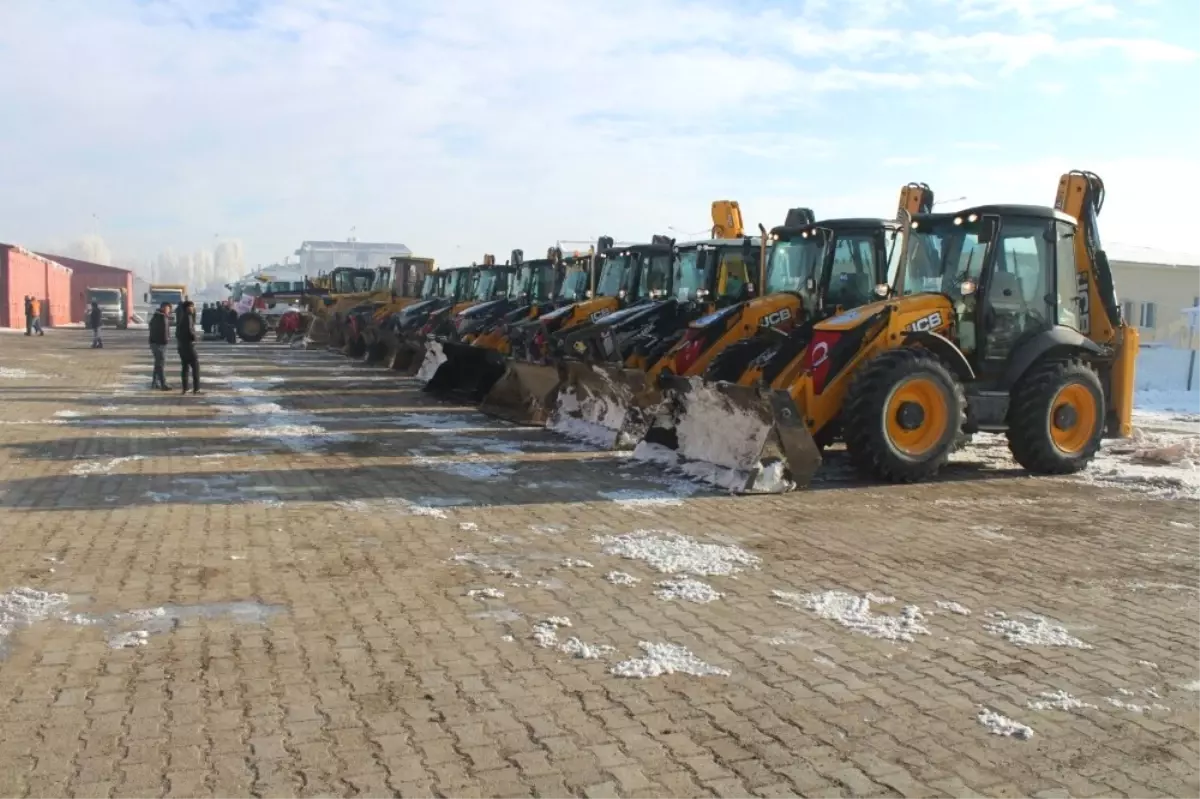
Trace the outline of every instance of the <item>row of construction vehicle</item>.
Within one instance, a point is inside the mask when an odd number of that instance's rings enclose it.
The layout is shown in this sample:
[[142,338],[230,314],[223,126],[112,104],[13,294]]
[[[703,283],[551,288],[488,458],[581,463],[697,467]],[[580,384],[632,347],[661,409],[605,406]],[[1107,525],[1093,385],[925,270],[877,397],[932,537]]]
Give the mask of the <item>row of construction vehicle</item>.
[[935,212],[933,190],[920,182],[902,187],[896,218],[819,219],[809,208],[791,209],[780,226],[748,235],[736,201],[713,202],[711,237],[688,243],[657,235],[649,243],[619,244],[605,236],[583,253],[551,248],[545,258],[527,261],[517,249],[503,266],[487,255],[481,265],[435,270],[417,259],[396,259],[389,274],[378,273],[369,290],[352,291],[333,274],[309,332],[324,326],[329,342],[349,353],[424,378],[426,391],[478,402],[484,412],[522,424],[542,425],[605,447],[623,449],[737,492],[776,492],[809,485],[828,447],[840,441],[857,471],[872,479],[907,483],[931,478],[976,431],[1004,433],[1016,462],[1034,474],[1068,474],[1087,468],[1104,438],[1130,436],[1138,330],[1123,320],[1097,226],[1105,186],[1094,173],[1073,170],[1061,176],[1054,206],[986,205],[949,213]]

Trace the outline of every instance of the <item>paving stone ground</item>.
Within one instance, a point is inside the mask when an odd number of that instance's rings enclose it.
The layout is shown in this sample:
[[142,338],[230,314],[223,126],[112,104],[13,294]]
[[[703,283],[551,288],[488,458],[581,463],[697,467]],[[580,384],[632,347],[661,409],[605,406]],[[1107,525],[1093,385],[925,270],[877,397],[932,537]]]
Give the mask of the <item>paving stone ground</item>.
[[[0,590],[7,603],[0,612],[0,796],[429,795],[456,796],[1195,796],[1198,792],[1198,504],[1066,479],[1031,479],[994,457],[965,457],[938,483],[911,487],[859,486],[829,478],[808,492],[766,497],[722,496],[643,464],[435,401],[402,378],[334,355],[273,345],[202,345],[206,395],[150,393],[145,331],[106,334],[106,349],[90,351],[84,330],[52,330],[43,339],[0,334]],[[737,547],[759,559],[734,574],[696,577],[724,595],[708,603],[659,599],[654,583],[671,579],[643,562],[605,553],[593,536],[670,530],[704,543]],[[676,644],[728,675],[620,677],[611,668],[643,654],[639,642]],[[861,617],[857,632],[808,608],[795,596],[832,590],[895,597]],[[1036,625],[1024,612],[1048,618],[1084,646],[1050,646],[1007,639],[987,628],[1006,621]],[[556,638],[614,647],[588,659],[538,644],[534,627],[554,615],[571,619]],[[1029,739],[992,734],[977,718],[986,708],[1033,728]],[[1064,691],[1090,706],[1067,711],[1029,707],[1043,692]],[[920,606],[916,629],[898,622],[906,605]],[[871,637],[862,630],[898,630],[912,640]],[[632,586],[605,579],[615,569],[639,578]],[[958,602],[970,616],[938,606]]]

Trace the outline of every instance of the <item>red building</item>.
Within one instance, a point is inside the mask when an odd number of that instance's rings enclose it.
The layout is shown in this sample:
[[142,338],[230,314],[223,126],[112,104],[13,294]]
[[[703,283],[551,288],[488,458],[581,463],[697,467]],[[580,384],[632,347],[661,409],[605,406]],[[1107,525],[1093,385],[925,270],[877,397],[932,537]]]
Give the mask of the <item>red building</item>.
[[71,269],[50,259],[27,250],[17,245],[0,243],[0,327],[24,328],[24,298],[32,295],[41,302],[41,321],[46,328],[73,322],[71,303]]
[[68,267],[72,271],[70,290],[70,322],[84,322],[87,307],[86,292],[88,288],[101,288],[124,289],[126,293],[126,322],[130,320],[134,303],[133,290],[133,271],[48,253],[40,253],[41,256]]

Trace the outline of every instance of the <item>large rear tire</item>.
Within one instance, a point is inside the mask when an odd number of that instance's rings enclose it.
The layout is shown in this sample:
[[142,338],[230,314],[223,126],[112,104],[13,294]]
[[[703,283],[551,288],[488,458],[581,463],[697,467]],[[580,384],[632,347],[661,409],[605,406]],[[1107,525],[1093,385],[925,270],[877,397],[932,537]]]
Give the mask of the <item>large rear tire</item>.
[[902,348],[881,353],[861,367],[849,386],[842,409],[843,435],[851,462],[859,473],[871,478],[900,483],[918,482],[934,477],[952,453],[965,421],[965,394],[962,386],[949,369],[933,354],[914,348]]
[[1036,474],[1059,475],[1076,473],[1085,469],[1094,458],[1100,447],[1105,425],[1106,411],[1103,387],[1095,371],[1081,360],[1044,362],[1029,370],[1014,388],[1009,408],[1007,439],[1012,456],[1025,469]]
[[237,337],[244,341],[251,343],[260,342],[267,332],[267,325],[264,319],[258,314],[252,311],[241,315],[237,318],[236,329]]
[[751,337],[731,344],[711,360],[703,375],[704,380],[711,382],[737,382],[752,361],[766,351],[771,346],[767,340],[757,337]]

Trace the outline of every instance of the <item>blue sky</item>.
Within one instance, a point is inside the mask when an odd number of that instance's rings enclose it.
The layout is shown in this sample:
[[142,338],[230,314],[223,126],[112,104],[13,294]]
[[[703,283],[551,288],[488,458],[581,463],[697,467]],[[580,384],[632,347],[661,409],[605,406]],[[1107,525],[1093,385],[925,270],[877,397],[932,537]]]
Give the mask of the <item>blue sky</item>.
[[697,233],[706,227],[712,199],[738,199],[750,224],[779,222],[789,206],[809,205],[821,216],[891,215],[902,183],[925,180],[946,200],[1051,203],[1060,172],[1074,167],[1097,170],[1110,188],[1101,231],[1109,245],[1194,252],[1191,187],[1200,183],[1197,153],[1200,5],[1191,0],[906,0],[715,3],[677,0],[554,0],[423,2],[303,0],[8,0],[0,5],[0,185],[22,187],[0,193],[0,239],[47,248],[97,230],[120,260],[145,259],[168,246],[182,251],[210,246],[215,235],[243,240],[249,263],[276,261],[309,237],[396,240],[444,262],[470,261],[485,252],[540,251],[557,239],[644,239],[657,232]]

